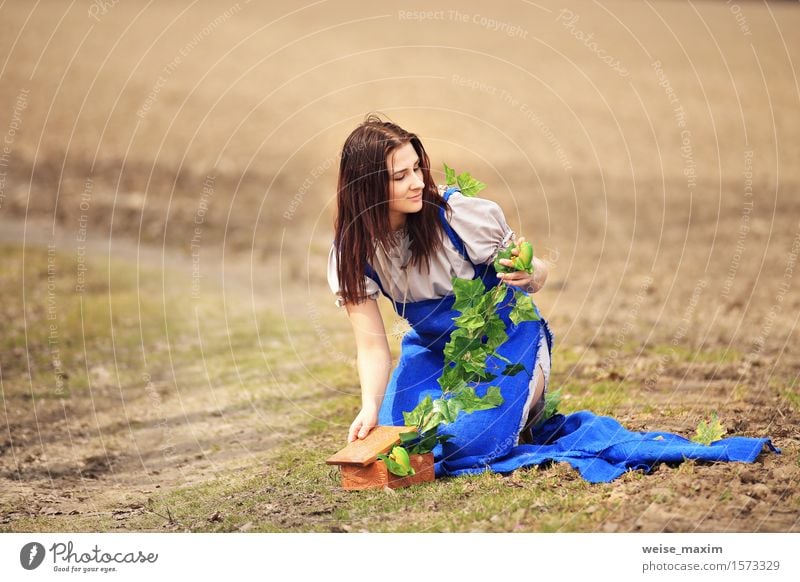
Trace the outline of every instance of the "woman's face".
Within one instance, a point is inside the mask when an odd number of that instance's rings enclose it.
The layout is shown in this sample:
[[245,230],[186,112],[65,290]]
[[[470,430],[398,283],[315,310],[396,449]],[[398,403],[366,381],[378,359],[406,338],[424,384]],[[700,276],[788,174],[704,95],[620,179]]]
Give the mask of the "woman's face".
[[388,154],[386,162],[389,179],[389,215],[392,229],[396,230],[405,225],[406,214],[419,212],[423,206],[422,196],[424,185],[422,171],[419,158],[412,144],[409,142],[393,150]]

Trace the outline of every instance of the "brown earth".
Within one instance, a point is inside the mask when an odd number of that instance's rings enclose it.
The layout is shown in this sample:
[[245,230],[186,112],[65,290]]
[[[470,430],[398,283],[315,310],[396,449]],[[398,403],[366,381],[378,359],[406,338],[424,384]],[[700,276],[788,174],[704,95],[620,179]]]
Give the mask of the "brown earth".
[[[156,8],[122,1],[94,20],[80,8],[47,1],[34,10],[20,3],[0,9],[0,136],[12,139],[0,168],[0,240],[11,265],[24,240],[31,254],[53,240],[59,253],[60,308],[76,302],[77,256],[84,233],[95,265],[112,258],[170,281],[170,302],[187,303],[194,251],[202,252],[203,290],[219,308],[189,323],[178,341],[163,330],[164,315],[150,321],[154,337],[140,349],[160,364],[153,370],[139,363],[135,309],[88,352],[75,335],[67,373],[95,390],[59,399],[45,340],[46,272],[27,282],[33,308],[24,307],[17,277],[4,272],[0,374],[4,410],[0,433],[1,528],[51,527],[88,528],[106,518],[123,526],[148,510],[147,498],[271,463],[313,424],[321,447],[335,450],[358,394],[349,324],[335,308],[324,275],[333,214],[337,150],[350,129],[370,110],[380,110],[422,135],[437,171],[443,161],[490,184],[482,195],[501,204],[509,221],[552,265],[549,283],[536,299],[557,335],[553,385],[563,387],[566,409],[586,407],[615,416],[631,429],[693,433],[698,421],[716,410],[731,435],[770,436],[783,455],[762,455],[756,464],[665,467],[644,479],[625,478],[587,505],[617,510],[580,528],[592,531],[797,531],[800,526],[800,418],[797,255],[800,250],[800,89],[797,80],[799,10],[795,3],[742,3],[739,17],[724,3],[571,3],[567,14],[559,4],[409,6],[403,14],[388,6],[333,1],[303,8],[289,2],[250,4],[159,2]],[[309,499],[277,498],[288,529],[308,531],[331,517],[308,509]],[[206,353],[192,360],[205,343],[224,356],[217,391],[207,391]],[[520,490],[579,478],[559,467],[523,479]],[[175,363],[157,356],[182,350],[185,377],[175,378]],[[379,529],[379,522],[365,518],[345,529]],[[153,378],[158,405],[140,378],[146,370]],[[115,341],[130,342],[118,368]],[[443,10],[422,21],[415,10]],[[483,16],[508,26],[494,31]]]

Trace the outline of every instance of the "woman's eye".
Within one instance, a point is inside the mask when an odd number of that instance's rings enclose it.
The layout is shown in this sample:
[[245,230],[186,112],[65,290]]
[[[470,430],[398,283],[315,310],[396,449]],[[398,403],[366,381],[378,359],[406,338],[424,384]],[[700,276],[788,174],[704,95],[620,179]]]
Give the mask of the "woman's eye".
[[[395,175],[393,176],[394,181],[401,181],[407,177],[407,173],[405,171],[403,174]],[[416,173],[421,171],[421,166],[419,166],[414,168],[413,172]]]

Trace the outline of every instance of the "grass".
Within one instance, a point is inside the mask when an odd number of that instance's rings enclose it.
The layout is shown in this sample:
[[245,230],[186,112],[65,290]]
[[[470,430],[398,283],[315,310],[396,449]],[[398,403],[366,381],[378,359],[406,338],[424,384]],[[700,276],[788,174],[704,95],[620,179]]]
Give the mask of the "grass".
[[669,356],[670,361],[688,363],[701,363],[730,364],[742,361],[743,355],[739,350],[729,347],[722,347],[697,349],[688,347],[682,344],[676,345],[670,344],[656,344],[647,348],[647,352],[660,356],[665,355]]
[[635,392],[635,384],[622,381],[603,381],[586,383],[570,381],[562,387],[562,396],[560,411],[566,413],[587,409],[601,415],[613,415],[623,403],[630,401]]
[[800,411],[800,391],[798,391],[798,375],[790,378],[774,377],[770,378],[769,382],[769,386],[772,391],[777,394],[781,401],[792,410],[796,412]]
[[573,474],[572,470],[559,466],[521,471],[509,477],[489,473],[443,480],[391,492],[380,490],[348,492],[339,489],[337,473],[323,463],[325,453],[298,447],[283,450],[261,474],[231,476],[193,487],[169,492],[141,513],[126,520],[126,529],[147,530],[308,532],[351,531],[389,532],[508,531],[541,531],[586,530],[603,520],[605,513],[581,514],[588,497],[599,504],[609,486],[592,487]]
[[[63,398],[84,395],[90,386],[93,366],[100,365],[122,385],[138,380],[143,371],[143,357],[148,356],[150,366],[161,367],[168,365],[168,354],[162,349],[167,340],[166,329],[170,330],[174,341],[181,342],[181,334],[189,333],[188,312],[180,296],[161,298],[160,275],[146,270],[141,273],[141,283],[137,289],[136,274],[128,264],[113,262],[109,268],[114,285],[108,286],[108,266],[98,264],[89,269],[85,294],[76,293],[73,279],[62,271],[70,262],[71,257],[57,253],[48,255],[46,249],[28,248],[23,255],[18,247],[0,246],[0,270],[6,274],[1,283],[6,295],[6,320],[11,323],[3,329],[4,355],[1,361],[6,391],[14,395],[20,386],[28,383],[28,378],[20,378],[20,374],[29,373],[36,395],[43,398],[59,393],[56,375],[61,371],[65,376]],[[48,260],[59,266],[53,277],[47,278]],[[22,353],[30,357],[30,368],[26,363]],[[15,349],[17,358],[8,354]]]

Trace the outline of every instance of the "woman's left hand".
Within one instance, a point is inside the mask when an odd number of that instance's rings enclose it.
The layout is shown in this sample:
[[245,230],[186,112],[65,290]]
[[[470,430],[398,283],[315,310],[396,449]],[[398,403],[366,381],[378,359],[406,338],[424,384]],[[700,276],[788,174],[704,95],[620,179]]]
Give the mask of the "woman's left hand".
[[[519,287],[528,292],[533,293],[537,292],[543,285],[547,276],[547,268],[545,263],[534,256],[532,261],[534,268],[532,275],[522,271],[515,270],[509,273],[498,273],[498,278],[507,284]],[[501,259],[500,263],[509,267],[513,267],[513,261],[509,259]],[[516,242],[518,247],[526,238],[520,237]],[[518,248],[511,253],[516,257],[519,253]]]

